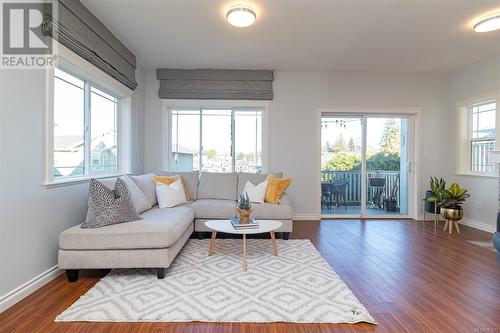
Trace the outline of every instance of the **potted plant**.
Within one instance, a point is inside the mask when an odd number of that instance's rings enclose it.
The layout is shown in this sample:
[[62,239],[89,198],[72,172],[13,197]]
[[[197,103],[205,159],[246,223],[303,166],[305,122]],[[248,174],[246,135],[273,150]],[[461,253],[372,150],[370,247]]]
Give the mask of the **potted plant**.
[[441,198],[439,203],[441,215],[448,221],[456,221],[460,220],[463,216],[462,204],[470,195],[467,189],[460,187],[458,183],[454,183],[447,189],[443,189],[439,190]]
[[439,206],[442,200],[442,196],[441,191],[445,189],[446,185],[446,181],[443,178],[431,177],[430,178],[429,186],[430,184],[430,190],[426,191],[425,200],[425,208],[424,206],[425,211],[431,213],[435,214],[440,212],[437,206]]
[[243,194],[240,194],[239,199],[237,206],[237,210],[239,215],[240,215],[240,223],[245,224],[249,223],[249,218],[252,211],[250,201],[247,193]]

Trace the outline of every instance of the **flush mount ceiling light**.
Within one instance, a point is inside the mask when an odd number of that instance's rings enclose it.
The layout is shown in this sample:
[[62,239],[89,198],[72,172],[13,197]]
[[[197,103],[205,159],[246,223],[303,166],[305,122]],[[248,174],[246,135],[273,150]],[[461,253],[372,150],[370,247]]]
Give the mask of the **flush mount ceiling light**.
[[254,11],[251,7],[244,5],[237,5],[232,7],[227,13],[226,16],[227,21],[232,25],[238,27],[247,27],[253,24],[256,19],[256,15]]
[[498,14],[486,17],[480,20],[479,22],[475,24],[473,28],[475,32],[488,32],[500,29],[500,13],[498,13]]

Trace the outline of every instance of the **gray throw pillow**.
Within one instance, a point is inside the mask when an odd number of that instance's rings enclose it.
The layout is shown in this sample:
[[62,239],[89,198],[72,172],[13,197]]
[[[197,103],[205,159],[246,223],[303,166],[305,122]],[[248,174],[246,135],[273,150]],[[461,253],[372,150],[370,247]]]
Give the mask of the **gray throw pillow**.
[[89,205],[85,223],[81,224],[81,228],[97,228],[109,225],[120,223],[133,221],[141,219],[133,205],[130,194],[125,183],[122,179],[117,178],[114,190],[110,189],[96,179],[91,179],[89,186]]

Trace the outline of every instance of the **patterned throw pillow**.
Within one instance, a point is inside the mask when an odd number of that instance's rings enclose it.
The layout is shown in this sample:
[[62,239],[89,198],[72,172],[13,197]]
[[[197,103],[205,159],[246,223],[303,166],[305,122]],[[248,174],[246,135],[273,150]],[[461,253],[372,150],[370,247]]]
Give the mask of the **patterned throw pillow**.
[[130,194],[125,183],[122,179],[117,178],[115,185],[115,189],[111,190],[96,179],[91,179],[89,187],[89,205],[85,223],[80,226],[83,228],[97,228],[109,225],[120,223],[133,221],[141,219],[134,207],[131,200]]

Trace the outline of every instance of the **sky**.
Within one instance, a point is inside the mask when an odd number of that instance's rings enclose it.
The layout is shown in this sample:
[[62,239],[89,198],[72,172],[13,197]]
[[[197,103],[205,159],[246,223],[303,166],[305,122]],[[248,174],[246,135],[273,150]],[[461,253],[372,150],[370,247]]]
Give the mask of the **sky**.
[[[231,114],[229,110],[203,110],[202,122],[203,150],[215,149],[218,155],[230,155],[231,151]],[[260,111],[235,111],[235,128],[236,154],[241,153],[247,154],[255,152],[256,146],[258,151],[261,151],[262,139],[262,119]],[[172,122],[173,143],[172,151],[175,151],[177,132],[177,125],[179,129],[178,134],[180,150],[184,149],[190,152],[197,152],[199,148],[200,136],[200,121],[199,110],[179,110],[179,117],[176,116],[176,110],[173,111]]]
[[[64,136],[68,135],[75,136],[83,136],[84,132],[84,98],[83,81],[69,75],[57,69],[56,70],[56,77],[54,81],[55,88],[54,99],[54,136]],[[103,96],[112,97],[99,90],[92,87],[91,98],[91,137],[95,137],[116,129],[116,112],[115,108],[116,104]],[[71,84],[60,79],[68,80]]]
[[[321,134],[321,144],[323,148],[327,141],[331,144],[333,144],[341,134],[344,138],[347,144],[352,137],[356,143],[361,144],[361,137],[362,133],[361,120],[360,118],[322,118],[323,124]],[[373,151],[378,150],[380,141],[382,136],[385,125],[385,122],[390,118],[367,118],[367,142],[368,150]],[[336,119],[341,119],[345,121],[345,127],[335,124]],[[395,121],[400,124],[401,118],[391,118],[397,120]],[[327,122],[326,126],[323,122]]]

